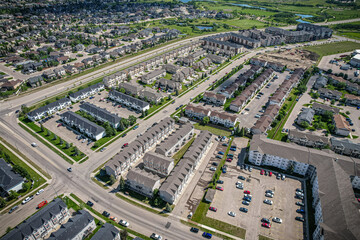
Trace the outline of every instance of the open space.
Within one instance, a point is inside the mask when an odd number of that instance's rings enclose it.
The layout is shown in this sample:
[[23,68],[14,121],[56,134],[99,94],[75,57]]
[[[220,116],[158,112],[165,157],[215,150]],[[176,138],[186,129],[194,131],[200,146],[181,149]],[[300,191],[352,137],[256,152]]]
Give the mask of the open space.
[[304,51],[305,50],[311,51],[317,53],[320,57],[334,54],[347,52],[355,50],[360,48],[360,43],[353,42],[349,41],[345,41],[341,42],[338,42],[325,44],[313,46],[310,46],[304,47]]

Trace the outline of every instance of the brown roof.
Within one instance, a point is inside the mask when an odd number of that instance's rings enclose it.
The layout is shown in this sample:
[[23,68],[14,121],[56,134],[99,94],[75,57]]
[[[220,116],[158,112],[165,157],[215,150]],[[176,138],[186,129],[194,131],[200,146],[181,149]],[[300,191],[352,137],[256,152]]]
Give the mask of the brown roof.
[[235,115],[224,112],[212,111],[211,110],[210,116],[216,116],[221,119],[229,120],[233,122],[235,122],[237,118]]
[[255,133],[261,133],[265,132],[272,122],[272,119],[268,116],[262,115],[255,124],[253,128],[252,126],[252,131]]
[[336,128],[341,129],[346,129],[350,130],[349,124],[348,123],[345,118],[344,116],[343,118],[343,116],[339,114],[336,114],[333,116],[336,127]]
[[201,113],[207,116],[210,112],[210,110],[202,107],[201,106],[197,106],[190,104],[188,104],[185,108],[185,110],[187,110],[197,113]]

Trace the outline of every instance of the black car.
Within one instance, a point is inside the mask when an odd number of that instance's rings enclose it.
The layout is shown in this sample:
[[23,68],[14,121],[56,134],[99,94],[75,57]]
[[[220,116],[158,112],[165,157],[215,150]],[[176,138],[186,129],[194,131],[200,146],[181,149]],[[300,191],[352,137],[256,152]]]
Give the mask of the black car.
[[190,231],[196,233],[200,232],[199,231],[199,229],[194,227],[191,227]]
[[224,182],[225,181],[219,180],[217,180],[216,183],[223,184]]
[[301,192],[301,193],[305,192],[301,189],[297,188],[296,191],[297,192]]
[[87,201],[87,205],[91,207],[94,205],[93,202],[89,201]]
[[212,165],[217,166],[218,166],[218,163],[217,162],[213,162]]
[[121,136],[124,137],[128,134],[125,133]]
[[239,177],[238,175],[238,179],[245,180],[246,178],[245,177],[240,175]]
[[9,214],[10,214],[17,209],[18,209],[18,205],[15,206],[9,210]]
[[249,212],[248,211],[248,209],[243,207],[240,207],[240,211],[244,212],[245,213]]
[[270,223],[270,220],[266,218],[262,218],[261,221],[266,223]]
[[294,218],[299,221],[304,222],[304,218],[302,217],[297,216],[297,217]]
[[111,214],[106,211],[105,210],[102,214],[103,216],[107,217],[111,216],[109,215]]

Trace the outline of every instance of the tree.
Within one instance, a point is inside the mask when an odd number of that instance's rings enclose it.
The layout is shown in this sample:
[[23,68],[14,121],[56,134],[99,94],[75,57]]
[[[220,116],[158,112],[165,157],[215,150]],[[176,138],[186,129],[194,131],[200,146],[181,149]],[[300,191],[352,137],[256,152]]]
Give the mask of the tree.
[[120,232],[120,236],[121,240],[127,240],[128,236],[128,233],[126,229],[125,229]]
[[322,120],[326,121],[324,122],[328,122],[332,121],[333,116],[333,112],[329,111],[325,111],[322,116]]
[[176,96],[180,95],[179,94],[179,90],[177,88],[176,90]]
[[131,114],[128,118],[130,125],[132,125],[136,123],[136,117],[132,115]]
[[337,84],[338,88],[341,90],[345,89],[346,85],[346,83],[342,82],[341,82]]
[[327,72],[329,74],[333,73],[332,72],[332,69],[328,69]]
[[30,189],[31,185],[31,183],[29,182],[25,183],[25,181],[22,185],[22,189],[25,193],[26,192]]
[[125,93],[127,91],[123,88],[122,88],[119,90],[121,93]]
[[41,130],[41,132],[44,132],[44,129],[43,124],[40,124]]
[[335,130],[335,126],[332,124],[328,124],[328,128],[330,132],[334,132]]
[[109,177],[110,181],[109,179],[109,185],[113,185],[116,181],[116,177],[115,179],[114,175],[110,175],[110,179]]
[[305,121],[302,121],[299,125],[303,128],[308,128],[309,127],[309,123]]
[[125,188],[125,181],[121,175],[119,186],[120,191],[121,190],[124,190]]
[[335,103],[335,99],[332,99],[331,102],[332,105],[336,104]]
[[68,149],[70,148],[70,145],[67,141],[66,144],[65,148]]
[[305,85],[299,85],[297,88],[297,89],[300,95],[301,94],[302,94],[306,92],[307,88]]
[[240,136],[242,137],[245,136],[245,128],[242,128],[240,132]]
[[74,156],[78,156],[79,155],[79,151],[77,147],[75,147],[74,150]]
[[240,131],[241,131],[239,127],[236,127],[235,131],[235,135],[238,136],[240,136]]
[[55,140],[53,141],[57,140],[57,135],[55,133],[54,136],[52,140]]
[[168,203],[166,203],[165,209],[167,212],[171,212],[173,210],[170,204]]
[[93,146],[94,148],[98,148],[99,147],[99,143],[97,142],[95,142]]
[[60,146],[62,146],[64,142],[63,139],[60,138],[59,141]]
[[47,130],[47,132],[46,136],[50,136],[51,135],[51,131],[49,130]]
[[203,118],[202,123],[203,125],[207,125],[210,121],[209,117],[207,116]]
[[6,202],[4,198],[0,197],[0,208],[4,208],[6,206]]

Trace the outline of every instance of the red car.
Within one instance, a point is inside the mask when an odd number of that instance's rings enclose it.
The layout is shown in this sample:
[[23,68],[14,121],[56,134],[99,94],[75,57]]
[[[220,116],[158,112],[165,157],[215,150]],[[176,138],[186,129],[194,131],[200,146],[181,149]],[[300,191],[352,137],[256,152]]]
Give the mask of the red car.
[[118,105],[118,108],[121,108],[121,105]]
[[227,162],[231,162],[233,160],[231,158],[227,158],[226,160]]
[[45,199],[45,201],[42,201],[42,202],[38,204],[37,209],[39,209],[46,205],[48,203]]
[[58,127],[62,126],[62,123],[60,123],[56,126]]
[[270,170],[269,175],[270,176],[272,176],[272,172]]
[[216,212],[217,210],[217,208],[213,207],[209,207],[209,210]]
[[245,189],[244,194],[250,194],[250,191],[246,190]]
[[269,228],[272,226],[268,223],[264,223],[266,222],[262,223],[263,228],[264,227]]
[[260,174],[263,175],[264,174],[264,170],[261,170]]
[[223,187],[217,186],[216,189],[222,191],[224,190]]
[[123,148],[128,146],[128,143],[125,143],[123,146]]

